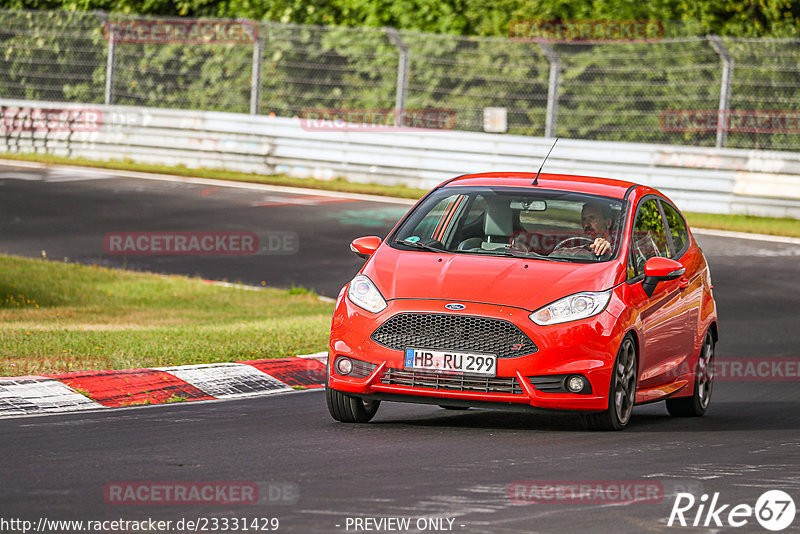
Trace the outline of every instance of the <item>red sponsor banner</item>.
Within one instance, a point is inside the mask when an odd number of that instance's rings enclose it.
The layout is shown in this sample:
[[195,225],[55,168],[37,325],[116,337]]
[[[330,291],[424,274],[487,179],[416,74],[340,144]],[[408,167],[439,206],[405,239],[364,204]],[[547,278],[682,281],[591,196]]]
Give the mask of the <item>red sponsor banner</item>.
[[510,483],[508,492],[509,498],[515,504],[542,503],[558,504],[571,503],[591,504],[602,503],[659,503],[663,500],[664,492],[663,484],[659,481],[625,480],[578,480],[570,481],[554,480],[552,481],[517,481]]
[[250,44],[257,42],[258,37],[258,26],[251,21],[221,20],[151,19],[153,20],[120,20],[107,22],[104,26],[104,34],[107,41],[119,44]]
[[114,482],[104,485],[104,498],[106,503],[112,505],[252,505],[257,503],[259,499],[259,485],[254,482]]
[[450,109],[423,108],[419,109],[346,109],[320,108],[318,109],[303,109],[300,119],[302,129],[309,131],[396,131],[422,129],[449,130],[455,127],[456,117],[455,111]]
[[524,42],[585,43],[620,42],[650,42],[662,40],[664,36],[664,26],[659,20],[549,20],[529,19],[531,20],[514,20],[509,25],[509,35],[512,40]]
[[[728,358],[724,360],[715,359],[710,368],[715,381],[800,381],[800,358],[787,358]],[[668,375],[674,378],[689,374],[691,370],[688,364],[684,363],[671,371]]]
[[660,121],[661,131],[668,133],[681,133],[685,132],[704,133],[713,133],[720,130],[737,133],[800,133],[800,110],[729,110],[721,112],[717,110],[666,110],[661,112]]
[[257,234],[253,232],[156,231],[151,232],[140,231],[136,232],[109,232],[104,235],[104,249],[107,254],[118,255],[251,255],[259,253],[259,239]]
[[103,114],[99,109],[89,108],[49,108],[27,107],[10,107],[2,106],[0,110],[0,132],[47,131],[47,132],[58,131],[74,132],[79,131],[98,131],[103,124]]

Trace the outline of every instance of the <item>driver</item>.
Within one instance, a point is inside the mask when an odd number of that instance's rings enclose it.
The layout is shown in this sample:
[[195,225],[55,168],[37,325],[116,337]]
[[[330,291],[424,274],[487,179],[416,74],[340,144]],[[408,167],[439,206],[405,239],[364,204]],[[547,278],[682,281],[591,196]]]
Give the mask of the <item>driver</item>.
[[589,245],[589,249],[597,256],[601,256],[611,251],[612,245],[611,227],[613,223],[613,216],[609,206],[601,202],[589,201],[584,204],[581,215],[581,225],[586,236],[594,241]]
[[[565,247],[563,250],[570,254],[574,253],[581,249],[587,249],[596,256],[600,257],[609,254],[613,247],[613,239],[611,231],[614,220],[614,216],[611,209],[607,204],[597,201],[587,201],[582,207],[580,224],[585,236],[575,236],[565,239],[556,245],[555,249],[549,254],[552,255],[568,242],[575,240],[588,240],[590,244],[574,247]],[[585,250],[584,254],[589,253]]]

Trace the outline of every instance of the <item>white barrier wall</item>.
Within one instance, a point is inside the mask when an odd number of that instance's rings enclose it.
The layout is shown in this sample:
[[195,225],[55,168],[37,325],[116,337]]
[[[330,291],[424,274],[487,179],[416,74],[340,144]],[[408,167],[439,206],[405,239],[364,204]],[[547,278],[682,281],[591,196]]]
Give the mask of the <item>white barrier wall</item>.
[[[0,152],[45,153],[101,160],[125,159],[145,163],[223,169],[264,174],[285,173],[292,176],[328,179],[341,176],[350,181],[408,185],[428,189],[448,178],[468,172],[495,171],[535,171],[552,143],[550,139],[520,136],[441,130],[375,130],[353,127],[346,131],[323,130],[299,119],[216,112],[38,102],[0,99]],[[800,218],[800,153],[689,147],[560,139],[544,168],[546,172],[575,174],[619,178],[657,187],[671,197],[683,210],[716,213],[733,213]],[[31,121],[38,114],[49,118]]]

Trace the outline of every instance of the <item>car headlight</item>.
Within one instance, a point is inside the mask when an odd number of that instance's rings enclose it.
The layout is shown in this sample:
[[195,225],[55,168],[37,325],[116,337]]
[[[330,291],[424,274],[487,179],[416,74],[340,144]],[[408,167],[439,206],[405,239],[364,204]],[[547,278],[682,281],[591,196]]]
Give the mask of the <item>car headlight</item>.
[[361,275],[357,275],[350,283],[348,289],[348,298],[356,305],[370,312],[377,313],[381,311],[387,307],[387,303],[372,281],[367,276]]
[[552,303],[530,314],[529,318],[537,324],[542,326],[556,324],[591,317],[601,312],[609,302],[612,289],[601,292],[583,292],[568,296]]

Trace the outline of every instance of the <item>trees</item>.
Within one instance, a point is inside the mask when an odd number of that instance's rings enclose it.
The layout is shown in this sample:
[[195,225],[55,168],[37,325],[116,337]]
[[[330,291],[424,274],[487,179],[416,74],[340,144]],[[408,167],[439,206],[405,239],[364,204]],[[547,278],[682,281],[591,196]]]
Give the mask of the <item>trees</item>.
[[[87,0],[0,0],[0,5],[55,8],[69,6],[75,11],[0,11],[0,95],[7,98],[98,103],[104,100],[108,46],[103,30],[104,18],[123,20],[136,10],[158,17],[186,15],[258,18],[262,47],[260,112],[291,117],[312,109],[393,109],[399,52],[381,28],[352,26],[396,26],[411,53],[406,108],[446,110],[455,117],[455,129],[481,131],[485,107],[506,107],[509,134],[543,135],[551,64],[541,44],[508,37],[509,22],[516,20],[656,20],[664,28],[662,41],[639,43],[552,43],[559,60],[557,135],[569,138],[715,146],[715,131],[671,131],[662,124],[664,112],[698,110],[713,117],[719,103],[722,67],[719,55],[703,36],[708,32],[748,35],[798,34],[798,6],[783,0],[709,0],[700,4],[685,0],[660,0],[647,3],[629,0],[605,0],[565,5],[548,0],[495,0],[487,4],[475,0],[151,0],[143,2]],[[138,106],[249,112],[254,47],[251,42],[202,44],[173,42],[168,44],[118,43],[115,49],[113,103]],[[788,112],[796,126],[800,100],[800,41],[729,38],[722,38],[734,61],[731,109]],[[797,135],[778,124],[775,132],[729,132],[726,147],[798,150]],[[92,8],[115,9],[112,14],[84,11]]]
[[524,19],[555,20],[593,19],[654,20],[689,28],[697,35],[709,34],[744,37],[794,37],[800,34],[800,3],[790,0],[659,0],[647,2],[635,0],[600,0],[577,2],[558,2],[551,0],[219,0],[0,0],[0,7],[19,9],[44,9],[77,11],[104,10],[129,14],[242,18],[283,22],[345,26],[393,27],[407,30],[458,35],[507,36],[510,21]]

